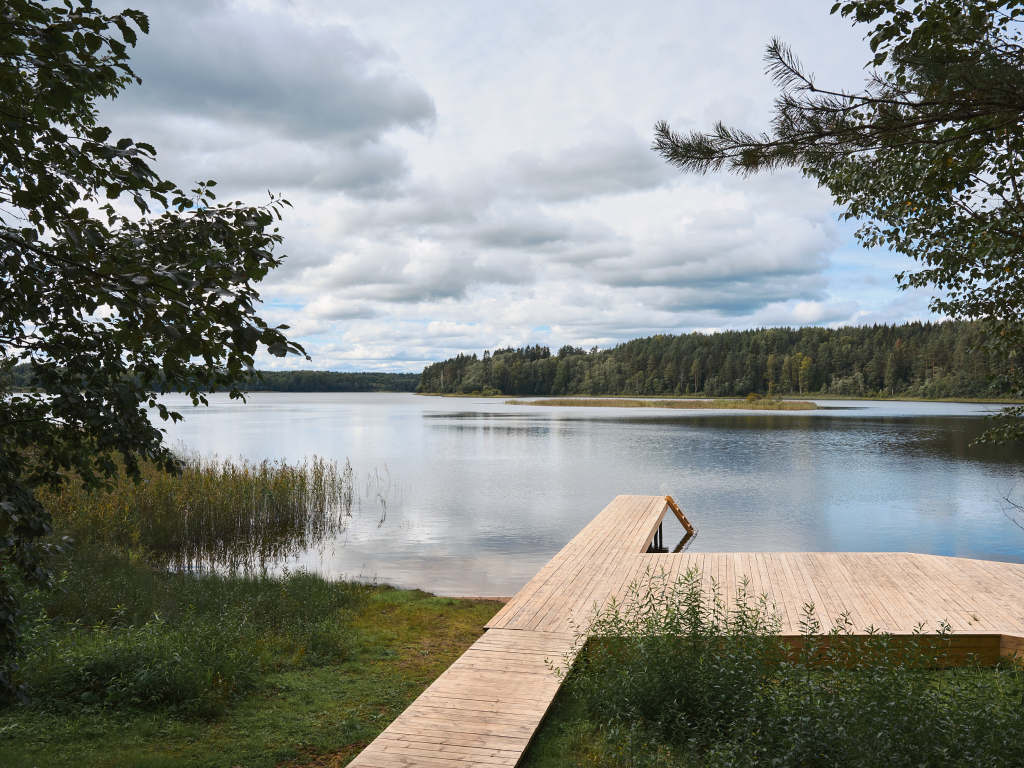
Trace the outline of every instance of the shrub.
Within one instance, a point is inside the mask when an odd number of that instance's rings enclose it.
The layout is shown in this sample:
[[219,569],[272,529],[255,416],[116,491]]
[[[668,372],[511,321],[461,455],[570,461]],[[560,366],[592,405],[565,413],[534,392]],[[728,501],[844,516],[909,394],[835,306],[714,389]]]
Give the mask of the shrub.
[[601,736],[588,748],[589,759],[603,765],[790,766],[942,766],[1024,766],[1024,677],[1019,664],[951,666],[949,626],[927,635],[921,626],[910,638],[883,634],[853,635],[848,617],[838,617],[835,630],[823,636],[812,604],[805,607],[801,642],[784,643],[775,612],[764,597],[754,599],[742,583],[733,606],[725,605],[715,584],[709,595],[702,590],[700,574],[692,570],[675,582],[652,572],[630,587],[626,599],[597,613],[579,641],[590,638],[568,675],[566,692],[581,701],[591,721],[599,723]]
[[599,612],[589,625],[587,647],[568,679],[569,689],[604,719],[622,724],[640,721],[666,740],[676,740],[680,736],[708,744],[737,719],[747,717],[750,709],[760,705],[760,690],[774,679],[774,668],[784,655],[777,635],[778,621],[763,599],[754,601],[743,586],[733,606],[726,606],[717,590],[706,600],[697,571],[691,571],[675,582],[649,571],[644,579],[631,585],[626,599]]
[[138,709],[162,709],[185,714],[214,715],[235,696],[253,687],[258,666],[253,656],[253,639],[244,624],[235,621],[215,622],[192,619],[175,628],[157,616],[141,626],[108,625],[63,627],[59,633],[43,627],[25,638],[32,651],[25,662],[30,692],[38,703],[61,709],[77,705],[125,706]]

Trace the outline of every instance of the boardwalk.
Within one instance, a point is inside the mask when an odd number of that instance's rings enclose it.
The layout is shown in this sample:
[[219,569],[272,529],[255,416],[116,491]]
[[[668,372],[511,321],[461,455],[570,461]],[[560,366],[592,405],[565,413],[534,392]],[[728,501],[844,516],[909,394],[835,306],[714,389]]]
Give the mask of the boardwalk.
[[798,635],[801,608],[813,602],[826,632],[833,618],[848,612],[857,630],[871,626],[893,633],[910,633],[921,621],[933,630],[940,621],[949,621],[957,635],[972,636],[972,641],[995,652],[1024,651],[1024,569],[1023,565],[903,553],[719,553],[649,554],[645,553],[669,507],[663,497],[619,496],[555,556],[488,624],[486,633],[350,764],[356,768],[404,766],[514,766],[522,755],[559,687],[545,660],[557,661],[573,647],[574,627],[585,626],[588,617],[612,598],[623,599],[629,584],[649,570],[664,570],[672,579],[695,566],[709,588],[713,578],[729,599],[741,578],[748,577],[750,592],[766,595],[779,607],[783,635]]

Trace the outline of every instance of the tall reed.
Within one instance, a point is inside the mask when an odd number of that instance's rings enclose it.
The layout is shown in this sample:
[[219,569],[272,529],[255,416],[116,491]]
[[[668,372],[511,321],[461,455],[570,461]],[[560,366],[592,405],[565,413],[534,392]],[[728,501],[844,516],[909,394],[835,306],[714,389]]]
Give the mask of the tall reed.
[[336,462],[316,457],[294,466],[281,461],[218,460],[186,455],[181,475],[168,474],[150,466],[144,467],[141,482],[134,483],[122,477],[109,491],[88,493],[71,480],[59,493],[44,492],[41,499],[53,515],[57,530],[83,543],[116,549],[130,556],[153,558],[175,569],[229,568],[244,569],[258,568],[298,552],[318,547],[344,530],[351,515],[355,478],[348,460],[342,470]]

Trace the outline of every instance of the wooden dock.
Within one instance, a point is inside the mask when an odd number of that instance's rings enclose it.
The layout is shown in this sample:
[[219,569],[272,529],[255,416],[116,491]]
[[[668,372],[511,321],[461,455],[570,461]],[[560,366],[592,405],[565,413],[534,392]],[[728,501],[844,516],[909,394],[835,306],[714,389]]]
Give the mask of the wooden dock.
[[848,613],[858,631],[872,627],[896,634],[910,633],[922,622],[933,632],[945,620],[969,646],[991,654],[1024,651],[1024,565],[906,553],[709,553],[647,554],[647,550],[667,512],[674,512],[663,496],[619,496],[575,537],[487,624],[487,632],[349,765],[357,768],[407,766],[516,766],[560,686],[547,661],[557,662],[572,650],[576,629],[585,627],[594,610],[625,596],[629,585],[649,571],[664,571],[671,580],[696,567],[708,589],[713,579],[730,602],[742,577],[749,578],[749,592],[767,595],[780,611],[783,635],[798,635],[802,606],[812,602],[826,632],[839,614]]

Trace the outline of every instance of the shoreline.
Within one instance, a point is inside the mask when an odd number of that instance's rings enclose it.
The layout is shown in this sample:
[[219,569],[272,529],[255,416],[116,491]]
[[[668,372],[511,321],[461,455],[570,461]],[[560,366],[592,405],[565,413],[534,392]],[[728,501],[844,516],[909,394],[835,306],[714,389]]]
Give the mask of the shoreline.
[[[546,395],[489,395],[466,393],[414,392],[418,396],[483,399],[523,399],[527,398],[540,399],[584,399],[679,400],[705,401],[722,400],[732,400],[743,401],[746,396],[733,396],[718,398],[696,394],[630,395],[595,395],[587,394],[558,396]],[[833,400],[840,401],[949,403],[1008,405],[1024,405],[1024,399],[975,398],[930,398],[893,396],[889,397],[875,397],[840,395],[820,395],[820,393],[810,393],[805,395],[783,395],[775,399],[783,401]]]
[[505,405],[512,405],[562,407],[658,408],[680,410],[736,410],[759,411],[799,411],[820,410],[815,403],[805,400],[785,400],[761,398],[753,400],[745,399],[722,398],[708,399],[644,399],[622,398],[599,399],[560,397],[558,398],[542,398],[529,400],[517,399],[506,400]]
[[473,602],[499,602],[503,604],[509,603],[513,598],[513,596],[490,597],[486,596],[461,596],[435,595],[438,597],[443,597],[447,599],[458,600]]

